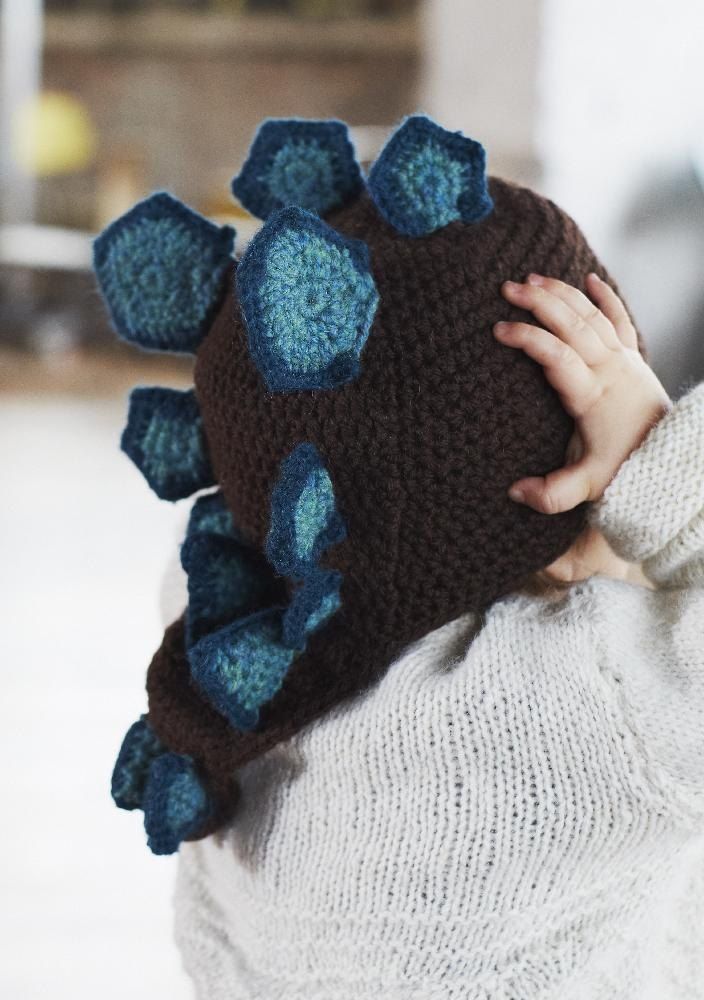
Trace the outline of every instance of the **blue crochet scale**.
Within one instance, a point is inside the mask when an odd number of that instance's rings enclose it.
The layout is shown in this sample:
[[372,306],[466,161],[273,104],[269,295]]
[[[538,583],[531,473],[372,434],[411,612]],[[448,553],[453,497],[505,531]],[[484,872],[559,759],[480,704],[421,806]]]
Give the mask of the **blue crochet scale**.
[[289,207],[276,212],[250,242],[236,272],[237,291],[248,335],[250,351],[269,389],[277,392],[304,389],[334,388],[356,378],[360,370],[359,357],[371,329],[379,298],[370,267],[369,250],[363,242],[344,237],[314,215],[298,207]]
[[142,809],[144,816],[144,823],[150,849],[156,854],[170,854],[177,850],[180,843],[197,833],[213,814],[214,805],[191,757],[167,751],[151,728],[147,716],[143,716],[128,729],[113,770],[111,787],[112,797],[118,807],[128,810]]
[[232,264],[235,231],[231,226],[218,227],[166,192],[156,192],[110,225],[93,243],[94,269],[115,329],[123,338],[149,350],[193,353],[200,343],[226,290],[226,278]]
[[201,497],[195,502],[191,510],[187,527],[186,540],[202,533],[209,533],[227,536],[239,541],[243,541],[241,534],[236,528],[231,512],[227,506],[222,492],[219,490]]
[[414,237],[424,236],[455,221],[475,224],[492,212],[494,206],[487,187],[485,150],[481,144],[456,132],[446,130],[424,115],[409,116],[390,138],[371,169],[368,180],[369,190],[379,210],[389,223],[402,234]]
[[269,590],[270,579],[263,574],[255,555],[250,549],[234,539],[204,533],[194,536],[185,542],[181,551],[181,562],[188,576],[188,605],[186,619],[186,644],[189,648],[203,636],[236,617],[240,617],[260,605]]
[[282,461],[278,479],[272,491],[270,527],[265,544],[266,555],[278,573],[297,579],[303,579],[313,570],[322,552],[345,538],[345,525],[336,509],[333,487],[330,477],[315,446],[307,441],[299,445]]
[[260,707],[271,699],[279,688],[294,657],[294,651],[281,643],[281,626],[282,608],[267,608],[234,622],[203,638],[189,650],[189,661],[193,680],[213,706],[237,729],[248,731],[257,728]]
[[150,765],[155,758],[166,750],[148,725],[147,716],[143,716],[130,727],[125,736],[114,767],[111,786],[111,794],[116,804],[122,809],[131,810],[142,808],[144,793]]
[[321,627],[342,606],[340,591],[343,576],[336,570],[324,570],[314,567],[296,589],[282,619],[282,641],[285,645],[302,652],[305,648],[310,635]]
[[[341,606],[341,573],[318,566],[323,553],[346,537],[346,526],[337,510],[330,477],[315,446],[305,441],[283,459],[271,498],[271,520],[265,551],[272,571],[299,582],[288,605],[254,609],[267,586],[264,578],[243,576],[240,566],[233,568],[230,545],[239,543],[229,536],[190,530],[182,551],[183,564],[188,573],[189,603],[186,617],[189,666],[193,680],[214,708],[237,729],[251,731],[258,727],[260,709],[277,693],[295,657],[304,651],[309,635],[321,628]],[[218,628],[208,629],[210,622],[226,617],[228,607],[235,608],[249,608]],[[214,502],[210,497],[196,502],[190,525],[199,525],[204,520],[197,506]],[[246,559],[246,547],[241,546],[238,558]],[[199,547],[207,546],[207,560]]]
[[160,498],[173,501],[187,497],[201,489],[214,485],[214,478],[207,453],[201,425],[200,410],[193,390],[179,390],[157,387],[137,387],[130,393],[128,420],[121,439],[121,447],[142,473],[150,486]]
[[355,198],[363,188],[363,179],[345,123],[336,120],[312,121],[301,119],[267,119],[259,127],[242,170],[232,183],[232,192],[252,214],[264,220],[277,210],[292,205],[323,215]]
[[167,855],[175,852],[182,841],[196,834],[210,820],[214,806],[204,784],[200,778],[194,761],[189,756],[167,752],[155,759],[151,765],[143,799],[144,823],[150,849],[156,854]]
[[255,610],[265,598],[270,585],[270,577],[264,574],[260,561],[235,528],[231,515],[225,503],[221,492],[198,498],[191,512],[186,538],[181,548],[181,563],[188,579],[188,605],[186,613],[186,644],[189,648],[205,635],[230,622]]

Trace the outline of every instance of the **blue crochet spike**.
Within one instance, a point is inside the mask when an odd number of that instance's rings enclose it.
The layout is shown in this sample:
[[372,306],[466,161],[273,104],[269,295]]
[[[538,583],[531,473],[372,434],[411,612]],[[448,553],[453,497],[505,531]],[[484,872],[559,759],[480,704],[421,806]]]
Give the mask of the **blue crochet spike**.
[[111,785],[112,797],[118,807],[127,810],[142,808],[144,791],[150,766],[153,760],[164,751],[164,747],[148,723],[147,716],[143,716],[131,726],[124,737],[113,771]]
[[294,651],[281,642],[281,629],[282,607],[275,607],[259,611],[206,636],[193,646],[188,653],[192,679],[215,709],[228,720],[233,727],[245,731],[254,730],[259,720],[259,710],[279,689],[295,655]]
[[477,222],[486,217],[494,208],[487,186],[485,150],[479,142],[466,137],[460,132],[449,132],[422,114],[407,118],[389,139],[369,173],[368,188],[380,212],[397,231],[407,236],[424,236],[454,221]]
[[363,181],[345,123],[337,120],[313,121],[298,119],[267,119],[259,127],[246,161],[240,173],[232,182],[233,193],[252,214],[265,220],[275,211],[289,205],[295,205],[322,215],[355,198],[363,188]]
[[289,207],[275,214],[253,238],[236,271],[238,295],[248,334],[250,351],[268,388],[273,391],[325,388],[333,388],[353,380],[360,372],[359,356],[369,334],[380,297],[370,271],[368,247],[362,242],[344,237],[311,213],[296,207]]
[[188,576],[188,606],[186,614],[186,646],[190,647],[206,634],[233,620],[252,612],[265,601],[271,587],[272,579],[271,571],[259,554],[230,537],[204,532],[189,535],[181,548],[181,563]]
[[226,289],[236,230],[229,226],[218,227],[165,192],[158,192],[140,203],[107,227],[94,243],[93,252],[94,269],[114,325],[120,336],[149,350],[180,352],[194,352],[203,338]]
[[270,527],[265,544],[266,556],[280,575],[301,579],[309,575],[315,566],[320,555],[328,548],[346,537],[346,525],[337,510],[331,479],[316,448],[312,443],[304,442],[296,447],[281,463],[278,479],[272,491]]
[[285,645],[301,651],[305,648],[309,635],[323,626],[341,606],[340,589],[342,577],[338,571],[316,570],[305,578],[304,582],[295,592],[283,619],[282,628],[282,640]]
[[195,535],[205,533],[223,535],[243,542],[241,534],[235,527],[231,512],[227,506],[222,491],[217,491],[197,499],[192,508],[188,523],[186,539],[188,539]]
[[154,854],[167,855],[176,852],[182,841],[197,834],[212,815],[213,805],[190,757],[170,752],[166,752],[154,760],[150,768],[144,795],[144,824],[148,839],[148,845]]
[[215,484],[205,446],[198,404],[193,390],[184,391],[155,387],[139,387],[131,391],[129,402],[128,422],[121,439],[121,448],[139,468],[150,486],[160,498],[174,501],[191,495],[201,489]]

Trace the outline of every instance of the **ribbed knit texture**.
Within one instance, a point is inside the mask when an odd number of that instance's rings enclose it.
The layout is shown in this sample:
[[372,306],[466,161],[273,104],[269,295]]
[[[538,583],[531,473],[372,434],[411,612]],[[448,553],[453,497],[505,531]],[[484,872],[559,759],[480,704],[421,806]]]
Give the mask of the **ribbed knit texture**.
[[624,463],[589,516],[619,552],[645,560],[644,569],[661,587],[655,591],[598,575],[575,585],[559,600],[511,593],[482,613],[468,611],[409,645],[360,699],[341,705],[238,770],[242,804],[231,826],[201,841],[181,844],[176,899],[177,935],[185,963],[203,1000],[566,1000],[703,1000],[704,990],[704,390],[702,383],[680,399]]

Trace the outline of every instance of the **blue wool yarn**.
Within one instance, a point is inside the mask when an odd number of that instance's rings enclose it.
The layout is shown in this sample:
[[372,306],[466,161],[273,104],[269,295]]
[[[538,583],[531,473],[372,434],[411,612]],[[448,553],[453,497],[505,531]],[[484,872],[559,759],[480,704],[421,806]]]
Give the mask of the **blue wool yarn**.
[[121,447],[143,474],[149,485],[160,498],[173,501],[187,497],[201,489],[214,485],[214,477],[206,450],[199,407],[193,390],[177,390],[159,387],[137,387],[130,393],[127,425],[122,434]]
[[[192,511],[187,535],[181,549],[181,562],[187,574],[189,599],[186,611],[186,644],[191,676],[213,706],[237,728],[245,730],[257,727],[260,706],[277,691],[295,653],[304,650],[309,635],[321,626],[340,608],[341,573],[318,568],[318,558],[328,547],[345,537],[345,526],[336,509],[331,480],[315,447],[305,442],[285,458],[272,494],[270,529],[267,548],[268,564],[263,564],[249,547],[233,536],[232,518],[226,518],[221,493],[198,499]],[[304,578],[304,584],[295,591],[288,607],[263,607],[276,575]]]
[[181,842],[199,831],[212,815],[212,803],[204,785],[199,776],[192,758],[167,751],[151,763],[144,793],[144,824],[148,839],[148,845],[155,855],[168,855],[177,851]]
[[194,353],[201,341],[225,292],[236,232],[231,226],[218,227],[166,192],[157,192],[140,203],[106,228],[94,242],[93,253],[94,269],[115,329],[125,339],[149,350]]
[[215,709],[228,720],[233,727],[245,731],[255,730],[259,720],[259,710],[279,689],[295,654],[293,650],[285,646],[281,640],[282,607],[274,607],[259,611],[205,636],[190,649],[189,658],[192,679]]
[[145,787],[150,766],[153,760],[166,750],[148,723],[147,716],[143,715],[128,730],[124,738],[113,769],[111,784],[111,794],[114,801],[119,808],[127,810],[142,808]]
[[182,566],[187,575],[189,601],[186,611],[186,644],[188,649],[202,637],[236,618],[240,618],[254,611],[266,598],[273,580],[273,574],[257,552],[246,543],[234,522],[221,490],[197,499],[191,510],[185,539],[180,552]]
[[337,571],[332,570],[328,571],[315,568],[295,591],[283,618],[282,627],[282,641],[291,648],[303,651],[311,633],[322,627],[341,606],[340,588],[343,576]]
[[186,615],[186,643],[189,648],[203,636],[225,624],[254,610],[267,595],[271,582],[271,574],[265,575],[259,562],[249,548],[233,538],[208,532],[190,534],[181,547],[181,563],[187,574],[188,604]]
[[218,490],[214,492],[198,498],[192,506],[187,527],[186,540],[198,534],[207,533],[225,536],[242,541],[240,532],[236,529],[231,512],[227,506],[222,491]]
[[345,238],[308,211],[291,206],[275,214],[253,238],[236,271],[237,291],[248,335],[251,354],[269,389],[275,391],[337,387],[354,379],[360,372],[359,357],[371,329],[379,298],[370,269],[369,250],[362,241]]
[[479,142],[443,128],[426,116],[414,115],[405,119],[386,144],[371,168],[367,183],[371,195],[377,207],[389,223],[400,233],[415,237],[426,235],[454,221],[477,222],[486,217],[494,208],[487,186],[485,149]]
[[302,442],[280,464],[278,478],[272,490],[270,525],[265,544],[266,556],[279,573],[295,579],[302,579],[313,570],[321,554],[329,547],[346,538],[346,526],[336,507],[332,482],[317,448],[311,442]]
[[349,138],[346,124],[338,120],[314,121],[299,119],[267,119],[259,127],[242,170],[232,183],[232,190],[243,206],[256,216],[265,220],[274,212],[289,205],[294,205],[322,215],[356,197],[363,187],[363,179]]

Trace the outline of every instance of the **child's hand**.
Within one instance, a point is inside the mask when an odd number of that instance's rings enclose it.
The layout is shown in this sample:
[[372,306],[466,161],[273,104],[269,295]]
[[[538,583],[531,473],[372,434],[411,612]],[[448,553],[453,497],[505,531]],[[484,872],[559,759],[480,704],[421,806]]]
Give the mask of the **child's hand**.
[[565,409],[575,420],[576,428],[566,451],[569,464],[542,477],[528,477],[515,482],[508,495],[543,513],[555,513],[571,509],[584,500],[598,500],[624,460],[644,438],[651,427],[673,406],[665,389],[638,351],[636,332],[620,299],[611,288],[594,274],[588,275],[587,286],[594,303],[578,290],[556,279],[530,274],[526,284],[503,283],[502,292],[509,302],[534,314],[546,329],[520,322],[496,323],[493,334],[505,345],[520,348],[543,366],[546,377],[558,393]]

